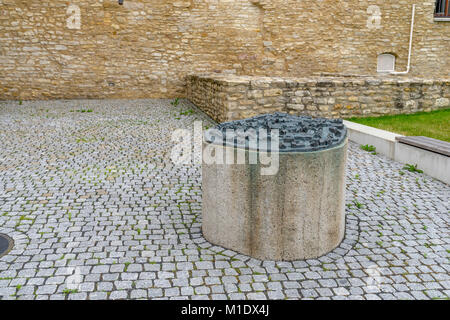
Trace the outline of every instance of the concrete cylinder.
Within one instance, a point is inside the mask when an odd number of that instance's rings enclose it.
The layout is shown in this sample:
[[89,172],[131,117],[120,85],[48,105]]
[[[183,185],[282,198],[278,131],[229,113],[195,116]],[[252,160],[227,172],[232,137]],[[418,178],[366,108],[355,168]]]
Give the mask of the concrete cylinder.
[[[345,231],[345,175],[348,143],[346,134],[338,145],[322,150],[307,152],[278,152],[279,164],[277,173],[272,175],[262,175],[261,171],[265,166],[259,163],[250,165],[250,156],[260,156],[260,151],[244,149],[246,159],[245,164],[203,164],[202,175],[203,179],[202,191],[203,195],[202,226],[203,235],[209,242],[261,260],[282,260],[287,261],[314,258],[324,255],[338,246],[343,239]],[[224,159],[239,150],[235,147],[224,145],[214,147],[222,150]],[[209,143],[204,142],[204,149]]]

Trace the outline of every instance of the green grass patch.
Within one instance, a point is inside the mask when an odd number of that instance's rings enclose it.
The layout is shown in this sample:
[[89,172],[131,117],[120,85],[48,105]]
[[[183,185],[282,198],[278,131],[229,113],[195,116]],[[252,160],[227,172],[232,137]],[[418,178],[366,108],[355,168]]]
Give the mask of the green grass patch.
[[450,142],[450,108],[446,109],[429,112],[419,112],[414,114],[404,115],[383,116],[379,117],[355,118],[347,119],[350,121],[377,128],[393,132],[407,136],[424,136]]

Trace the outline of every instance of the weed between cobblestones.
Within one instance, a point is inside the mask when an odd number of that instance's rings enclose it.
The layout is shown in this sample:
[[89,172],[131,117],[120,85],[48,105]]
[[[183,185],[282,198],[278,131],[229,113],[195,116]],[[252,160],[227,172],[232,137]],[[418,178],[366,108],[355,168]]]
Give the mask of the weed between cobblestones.
[[[171,131],[180,128],[192,128],[194,120],[203,120],[205,129],[215,124],[187,101],[180,99],[176,107],[167,100],[56,101],[48,108],[48,102],[29,102],[19,108],[15,102],[0,105],[0,138],[4,145],[0,150],[0,231],[14,238],[15,245],[12,251],[0,259],[0,298],[7,299],[254,299],[446,299],[449,294],[449,239],[445,227],[448,223],[448,186],[425,175],[420,176],[381,155],[372,155],[350,142],[347,180],[345,240],[332,252],[320,258],[294,262],[260,261],[208,243],[201,235],[201,166],[175,166],[169,161]],[[67,280],[79,268],[82,280],[76,292],[68,292]],[[80,109],[80,103],[96,111],[91,113],[69,112]]]

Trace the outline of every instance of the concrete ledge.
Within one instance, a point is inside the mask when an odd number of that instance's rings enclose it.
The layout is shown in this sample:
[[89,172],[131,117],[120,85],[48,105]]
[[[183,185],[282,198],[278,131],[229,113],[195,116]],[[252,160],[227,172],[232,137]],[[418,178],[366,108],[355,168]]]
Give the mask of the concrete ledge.
[[375,147],[377,152],[386,156],[389,158],[404,164],[408,164],[417,165],[424,173],[445,183],[450,184],[450,157],[436,153],[412,146],[396,141],[396,137],[402,137],[402,135],[348,121],[343,122],[348,127],[349,140],[362,145],[371,145]]
[[424,173],[448,184],[450,184],[450,157],[426,150],[412,146],[402,143],[397,142],[395,146],[395,161],[402,163],[417,164],[418,168],[424,171]]
[[344,121],[344,124],[347,126],[350,140],[357,143],[361,145],[373,145],[378,153],[385,155],[393,160],[395,157],[395,151],[396,137],[402,137],[402,135],[397,134],[387,131],[367,126],[357,123],[348,121]]

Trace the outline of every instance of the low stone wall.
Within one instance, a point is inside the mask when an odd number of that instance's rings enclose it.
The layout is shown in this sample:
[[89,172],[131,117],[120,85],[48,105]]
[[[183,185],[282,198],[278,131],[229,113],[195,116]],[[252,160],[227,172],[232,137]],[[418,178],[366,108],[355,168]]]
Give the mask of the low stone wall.
[[428,111],[450,107],[450,79],[433,80],[383,77],[376,78],[358,77],[333,77],[287,78],[251,76],[241,76],[216,74],[192,75],[187,77],[187,98],[216,121],[221,122],[246,118],[260,114],[278,111],[292,114],[309,115],[315,117],[346,118],[354,116],[374,116],[388,114],[403,114],[421,111]]

